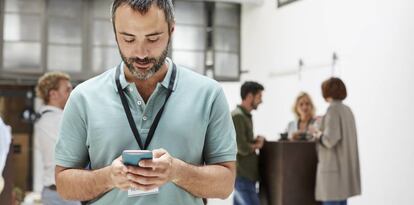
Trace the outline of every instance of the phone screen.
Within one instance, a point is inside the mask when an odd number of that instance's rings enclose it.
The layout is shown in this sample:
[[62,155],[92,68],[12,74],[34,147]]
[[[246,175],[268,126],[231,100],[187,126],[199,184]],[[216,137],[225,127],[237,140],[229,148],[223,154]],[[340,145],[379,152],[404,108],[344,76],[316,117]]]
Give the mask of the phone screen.
[[152,151],[148,150],[124,150],[122,154],[122,158],[123,162],[125,165],[134,166],[138,166],[139,161],[143,160],[144,159],[151,159],[153,158]]

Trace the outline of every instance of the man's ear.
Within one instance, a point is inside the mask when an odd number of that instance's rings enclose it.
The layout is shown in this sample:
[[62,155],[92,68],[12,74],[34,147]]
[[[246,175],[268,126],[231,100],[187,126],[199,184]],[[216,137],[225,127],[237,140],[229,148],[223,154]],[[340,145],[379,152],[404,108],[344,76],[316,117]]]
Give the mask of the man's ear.
[[254,96],[253,93],[248,93],[246,96],[246,100],[250,101],[253,100]]
[[50,90],[49,93],[49,99],[54,98],[56,96],[57,92],[56,90]]
[[170,35],[174,33],[173,32],[175,31],[175,23],[172,23],[171,27],[170,28]]

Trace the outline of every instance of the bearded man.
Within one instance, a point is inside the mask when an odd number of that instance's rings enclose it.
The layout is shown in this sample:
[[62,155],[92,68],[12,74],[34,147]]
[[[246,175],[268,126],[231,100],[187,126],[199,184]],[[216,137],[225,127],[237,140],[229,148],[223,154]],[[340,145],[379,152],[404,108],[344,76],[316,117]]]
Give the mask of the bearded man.
[[[87,201],[92,204],[154,205],[159,204],[203,204],[202,198],[227,198],[233,191],[235,176],[236,145],[235,132],[227,102],[221,86],[215,81],[178,65],[167,57],[168,49],[175,27],[173,5],[171,0],[114,0],[112,8],[112,20],[117,43],[122,59],[121,64],[110,70],[77,86],[73,91],[65,109],[58,142],[56,148],[56,180],[57,190],[62,197],[67,199]],[[121,153],[125,150],[151,150],[154,159],[147,159],[131,166],[124,165]],[[83,169],[89,163],[91,170]]]
[[264,87],[259,83],[251,81],[246,81],[241,88],[241,95],[242,101],[232,113],[233,122],[236,130],[237,146],[238,150],[237,157],[237,175],[235,184],[234,197],[233,196],[234,205],[259,205],[260,203],[256,187],[256,184],[259,179],[259,171],[258,156],[256,151],[262,148],[264,143],[264,137],[260,136],[254,137],[253,130],[253,124],[251,111],[256,110],[262,102],[262,94]]

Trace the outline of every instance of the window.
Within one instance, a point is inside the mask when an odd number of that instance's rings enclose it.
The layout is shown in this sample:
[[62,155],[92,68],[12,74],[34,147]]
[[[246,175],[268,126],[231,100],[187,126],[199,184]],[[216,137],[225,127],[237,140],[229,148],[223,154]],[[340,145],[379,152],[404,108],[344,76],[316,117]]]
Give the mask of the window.
[[215,3],[213,21],[213,37],[214,69],[214,78],[218,80],[238,80],[240,73],[240,62],[239,58],[240,54],[240,14],[240,10],[239,6],[235,4],[225,3],[219,3]]
[[112,24],[111,21],[111,13],[110,11],[112,0],[93,0],[92,9],[93,10],[92,15],[92,51],[91,59],[92,57],[92,68],[93,72],[101,72],[111,68],[119,64],[121,60],[116,42]]
[[238,81],[240,77],[240,5],[231,3],[193,1],[181,1],[175,0],[176,18],[176,28],[173,36],[172,57],[177,64],[183,65],[205,75],[209,75],[218,80]]
[[13,72],[32,72],[41,71],[41,38],[42,34],[41,25],[42,27],[43,0],[6,0],[3,4],[4,8],[3,25],[3,30],[2,59],[2,69]]
[[[31,82],[39,77],[44,71],[57,70],[68,72],[74,80],[81,81],[103,72],[118,65],[121,61],[112,26],[110,9],[112,0],[5,0],[0,2],[0,20],[0,80],[12,76],[13,80],[24,80],[30,78]],[[176,63],[192,69],[196,72],[221,80],[238,80],[240,73],[240,5],[232,3],[197,1],[175,0],[176,28],[173,38],[169,55],[173,58]]]
[[47,70],[58,70],[68,72],[80,72],[82,69],[82,41],[83,4],[83,0],[73,0],[69,1],[65,0],[48,0],[47,10],[48,10],[47,21],[48,25],[47,40]]
[[205,66],[206,40],[206,16],[205,3],[203,2],[175,1],[176,27],[172,42],[172,57],[177,64],[187,67],[201,74],[204,74]]

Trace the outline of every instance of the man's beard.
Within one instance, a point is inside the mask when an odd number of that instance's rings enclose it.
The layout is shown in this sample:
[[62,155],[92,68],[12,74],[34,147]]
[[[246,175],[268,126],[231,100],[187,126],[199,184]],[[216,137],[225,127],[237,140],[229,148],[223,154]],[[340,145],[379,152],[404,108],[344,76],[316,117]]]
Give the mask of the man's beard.
[[[123,55],[121,51],[120,52],[121,57],[123,61],[132,75],[137,79],[140,80],[146,80],[153,76],[163,65],[167,56],[169,47],[169,40],[166,47],[164,50],[161,55],[157,58],[151,58],[147,57],[143,59],[136,57],[127,58]],[[152,63],[153,65],[151,68],[144,71],[141,71],[137,69],[136,70],[133,64],[135,63],[140,64],[145,64]]]
[[251,104],[251,106],[253,110],[257,110],[258,106],[258,104],[257,104],[253,101]]

